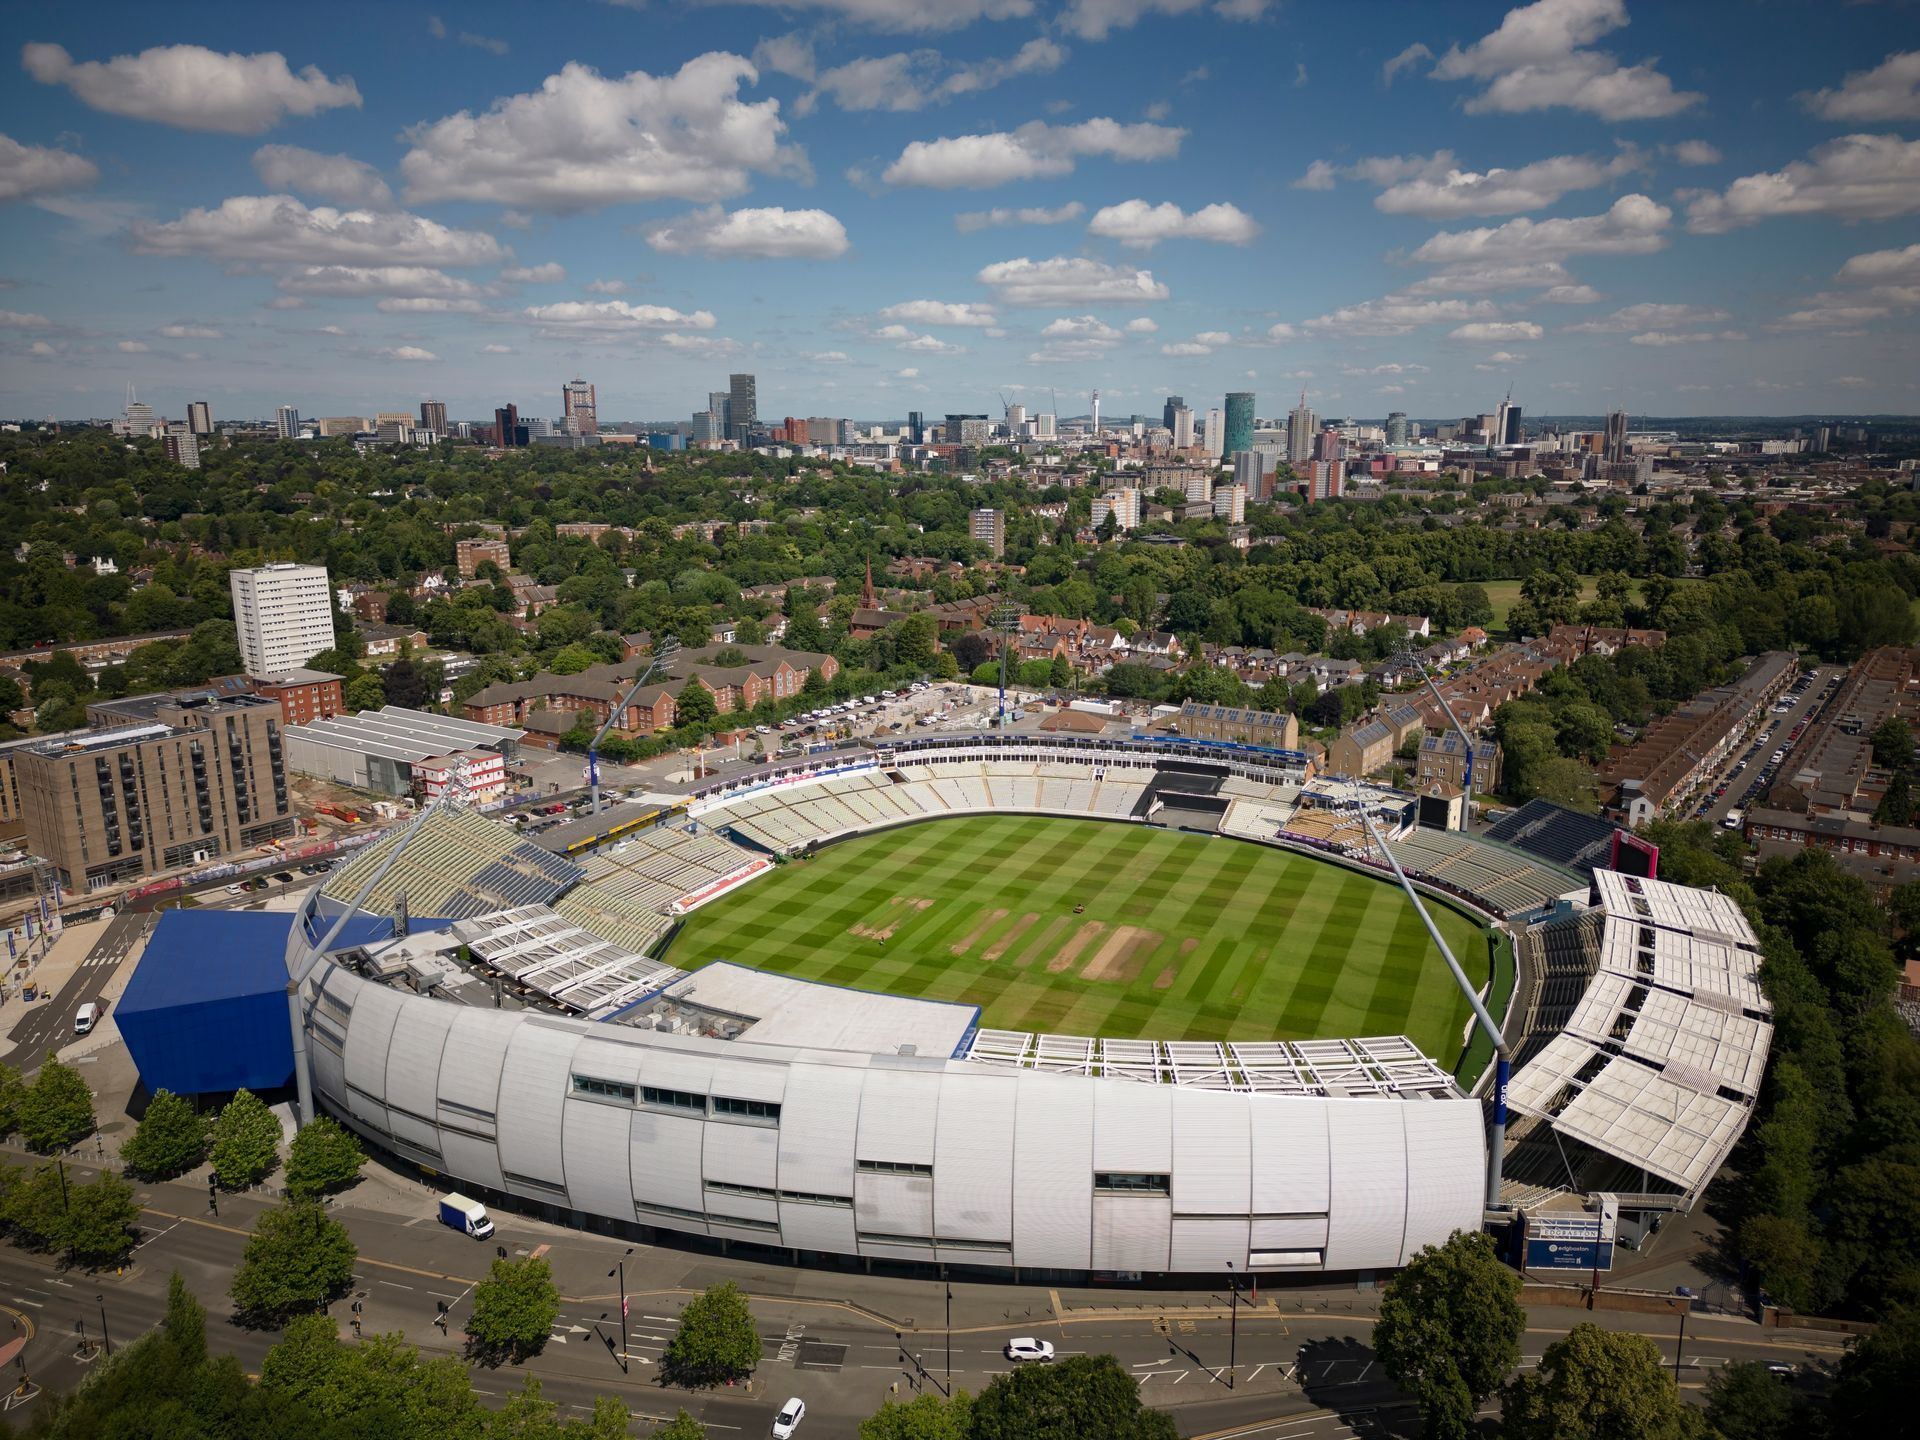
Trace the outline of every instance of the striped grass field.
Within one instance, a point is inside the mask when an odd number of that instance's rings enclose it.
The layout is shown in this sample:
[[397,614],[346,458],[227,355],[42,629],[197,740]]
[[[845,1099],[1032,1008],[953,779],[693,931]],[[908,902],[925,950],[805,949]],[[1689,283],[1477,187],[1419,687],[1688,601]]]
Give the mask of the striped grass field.
[[[1255,844],[1118,823],[1042,817],[978,816],[918,824],[833,845],[692,914],[666,957],[687,970],[722,958],[795,977],[882,992],[978,1005],[984,1027],[1122,1038],[1233,1040],[1336,1038],[1404,1033],[1445,1067],[1459,1058],[1468,1009],[1415,912],[1395,886],[1321,861]],[[1450,945],[1477,984],[1488,978],[1485,931],[1454,911],[1429,903]]]

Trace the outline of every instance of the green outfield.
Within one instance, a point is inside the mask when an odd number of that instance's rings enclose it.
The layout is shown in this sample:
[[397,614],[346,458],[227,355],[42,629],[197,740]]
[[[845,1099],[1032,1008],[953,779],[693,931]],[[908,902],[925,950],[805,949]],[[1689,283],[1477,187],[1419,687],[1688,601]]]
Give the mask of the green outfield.
[[[1459,1057],[1468,1009],[1411,905],[1393,885],[1314,859],[1255,844],[1119,823],[1038,817],[978,816],[919,824],[837,844],[693,913],[674,940],[666,958],[688,970],[722,958],[809,980],[980,1006],[985,1027],[1123,1038],[1215,1040],[1304,1039],[1406,1034],[1445,1066]],[[1483,929],[1438,904],[1430,906],[1456,955],[1478,984],[1488,977]]]

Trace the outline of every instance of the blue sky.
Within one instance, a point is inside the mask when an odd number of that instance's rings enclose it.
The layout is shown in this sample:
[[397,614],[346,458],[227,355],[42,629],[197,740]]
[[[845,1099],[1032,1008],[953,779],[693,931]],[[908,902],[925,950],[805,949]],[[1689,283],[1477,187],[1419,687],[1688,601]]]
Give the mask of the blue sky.
[[17,67],[0,91],[0,415],[116,413],[130,381],[168,416],[205,397],[219,417],[372,413],[436,398],[475,418],[503,402],[554,415],[563,379],[593,379],[606,419],[686,417],[736,369],[757,373],[762,416],[999,412],[999,397],[1075,415],[1097,386],[1104,414],[1157,411],[1168,392],[1204,411],[1230,389],[1253,390],[1261,415],[1283,413],[1302,386],[1322,414],[1446,416],[1488,410],[1508,388],[1528,412],[1841,413],[1920,412],[1920,8],[1908,2],[1545,0],[1533,5],[1247,0],[800,0],[789,4],[560,1],[543,5],[125,6],[16,6]]

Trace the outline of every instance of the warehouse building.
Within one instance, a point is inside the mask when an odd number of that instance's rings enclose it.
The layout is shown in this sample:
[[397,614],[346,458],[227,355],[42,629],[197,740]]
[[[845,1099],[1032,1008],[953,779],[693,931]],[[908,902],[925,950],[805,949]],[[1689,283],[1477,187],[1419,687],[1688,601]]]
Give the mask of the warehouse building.
[[463,773],[477,788],[470,793],[477,803],[500,798],[506,791],[506,768],[517,755],[521,730],[389,705],[376,710],[291,727],[286,731],[288,767],[297,773],[321,777],[352,788],[401,797],[443,787],[449,771]]

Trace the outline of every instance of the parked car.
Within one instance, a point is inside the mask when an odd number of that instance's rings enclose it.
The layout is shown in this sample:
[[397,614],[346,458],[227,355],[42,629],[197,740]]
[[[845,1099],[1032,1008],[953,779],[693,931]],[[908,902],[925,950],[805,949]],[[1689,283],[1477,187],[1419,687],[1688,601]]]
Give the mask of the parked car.
[[788,1400],[774,1418],[771,1432],[776,1440],[788,1440],[797,1432],[806,1412],[805,1402],[796,1396]]
[[1015,1362],[1051,1362],[1056,1354],[1053,1343],[1030,1337],[1020,1337],[1009,1340],[1004,1349],[1008,1359]]

